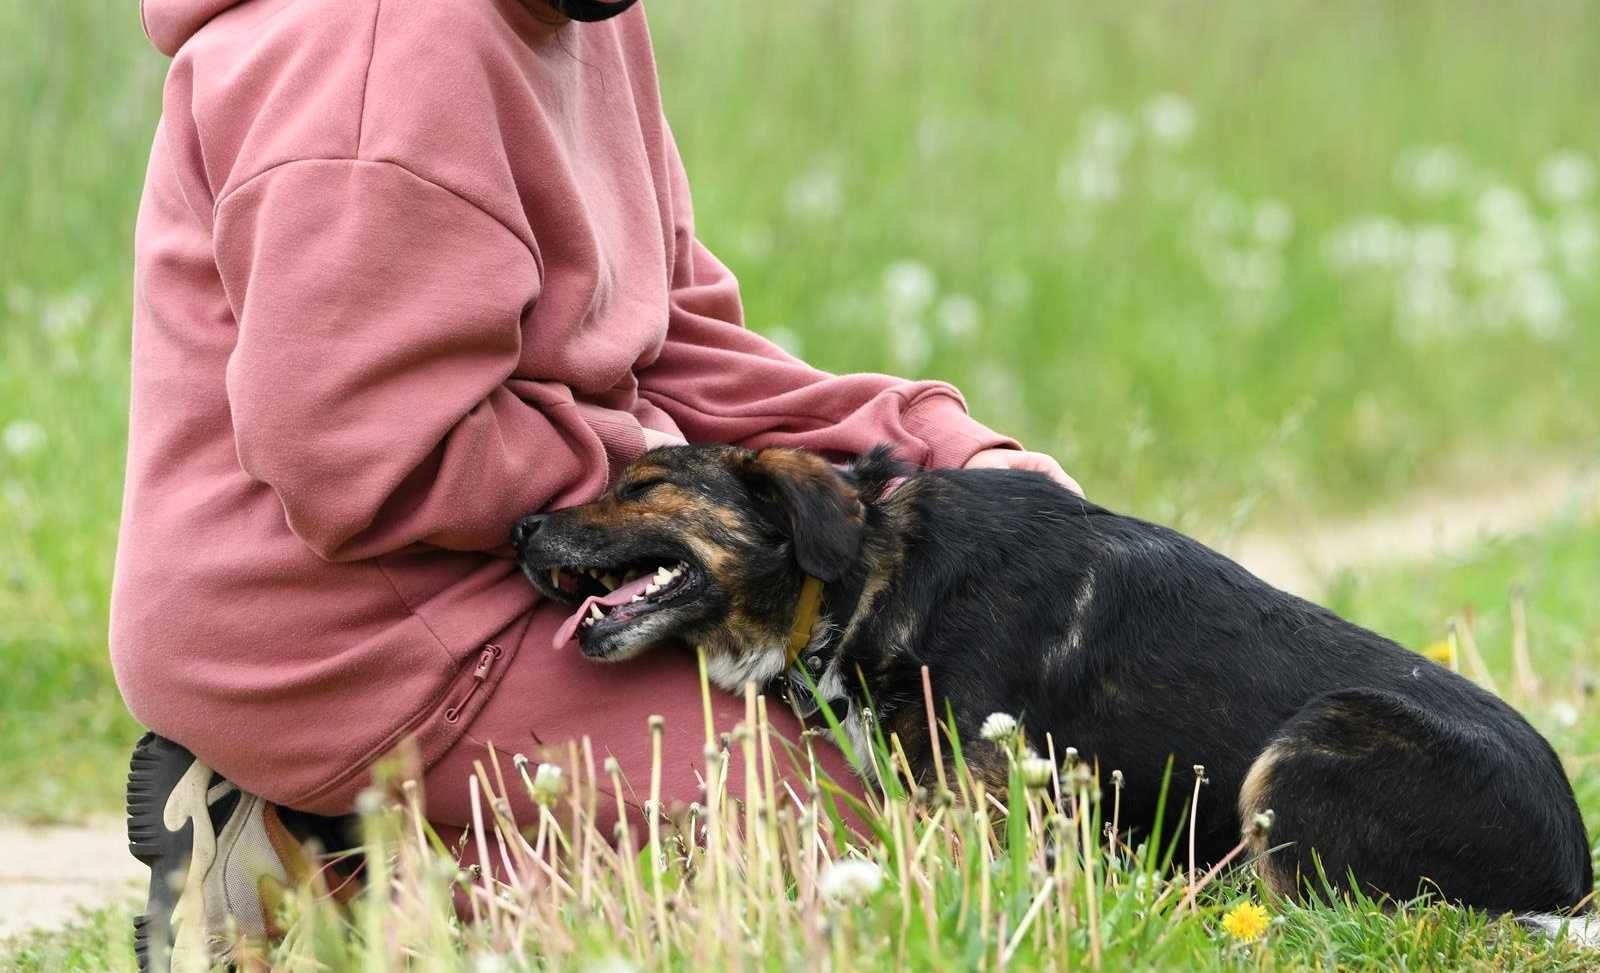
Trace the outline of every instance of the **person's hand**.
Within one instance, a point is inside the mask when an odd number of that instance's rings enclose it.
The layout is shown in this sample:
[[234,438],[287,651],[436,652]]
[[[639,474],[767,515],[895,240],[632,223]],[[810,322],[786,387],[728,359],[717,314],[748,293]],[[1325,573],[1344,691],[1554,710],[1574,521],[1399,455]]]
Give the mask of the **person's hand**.
[[686,445],[686,440],[676,435],[661,432],[648,427],[642,427],[645,451],[661,447],[665,447]]
[[1055,458],[1043,453],[1001,448],[984,449],[973,456],[965,464],[965,469],[978,469],[985,468],[1025,470],[1044,474],[1081,497],[1085,495],[1077,481],[1065,472]]

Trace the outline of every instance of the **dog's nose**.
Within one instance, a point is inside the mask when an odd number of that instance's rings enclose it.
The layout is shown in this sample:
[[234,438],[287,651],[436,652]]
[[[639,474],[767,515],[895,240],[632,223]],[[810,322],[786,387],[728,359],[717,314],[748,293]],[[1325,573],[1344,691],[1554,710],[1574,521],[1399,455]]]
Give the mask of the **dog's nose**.
[[540,528],[546,519],[548,515],[532,515],[523,518],[514,525],[511,534],[513,544],[520,549],[524,546]]

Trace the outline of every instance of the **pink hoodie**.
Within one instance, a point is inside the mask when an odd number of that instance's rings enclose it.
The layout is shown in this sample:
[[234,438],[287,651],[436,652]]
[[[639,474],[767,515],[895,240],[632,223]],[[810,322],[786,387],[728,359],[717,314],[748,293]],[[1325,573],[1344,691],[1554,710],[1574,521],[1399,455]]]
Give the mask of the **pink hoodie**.
[[849,454],[886,440],[923,465],[958,466],[983,447],[1015,444],[971,420],[950,385],[816,371],[743,328],[736,280],[695,238],[687,182],[661,108],[645,17],[639,8],[608,22],[553,27],[512,0],[143,0],[146,33],[172,61],[138,220],[129,461],[111,616],[111,652],[123,696],[143,724],[188,746],[241,785],[284,803],[317,810],[407,732],[420,736],[425,757],[443,752],[464,723],[444,716],[471,689],[484,644],[528,613],[537,598],[509,560],[508,526],[523,513],[589,500],[642,449],[643,426],[700,441],[798,445]]

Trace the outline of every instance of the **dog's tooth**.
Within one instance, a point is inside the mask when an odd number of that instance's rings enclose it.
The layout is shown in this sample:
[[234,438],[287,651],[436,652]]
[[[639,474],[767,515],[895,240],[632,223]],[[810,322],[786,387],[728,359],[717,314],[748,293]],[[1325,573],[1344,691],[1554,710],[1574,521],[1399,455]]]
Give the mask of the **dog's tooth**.
[[644,596],[641,594],[635,594],[630,600],[630,602],[639,602],[644,600]]
[[602,576],[601,581],[610,589],[614,590],[621,582],[615,574],[608,572]]
[[601,620],[604,616],[598,605],[592,604],[590,606],[590,616],[591,620],[596,621]]
[[550,579],[552,587],[558,590],[562,587],[560,579],[561,571],[559,567],[554,567],[550,569]]
[[644,590],[644,594],[647,595],[653,594],[662,589],[660,584],[650,583]]
[[657,584],[664,585],[670,582],[676,574],[664,567],[658,567],[655,576],[655,580]]

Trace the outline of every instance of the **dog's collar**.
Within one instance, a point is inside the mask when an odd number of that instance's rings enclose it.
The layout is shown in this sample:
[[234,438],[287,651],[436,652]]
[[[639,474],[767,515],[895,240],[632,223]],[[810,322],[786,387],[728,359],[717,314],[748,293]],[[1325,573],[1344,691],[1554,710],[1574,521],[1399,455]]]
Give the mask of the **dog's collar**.
[[812,631],[819,613],[822,591],[822,583],[818,578],[808,575],[802,584],[793,625],[791,629],[785,662],[785,669],[793,668],[800,655],[809,643]]

